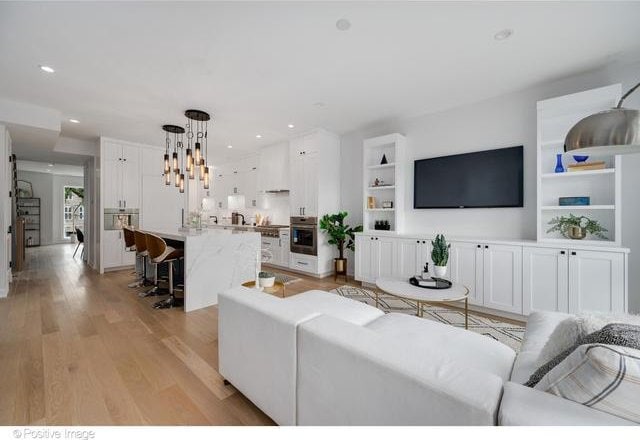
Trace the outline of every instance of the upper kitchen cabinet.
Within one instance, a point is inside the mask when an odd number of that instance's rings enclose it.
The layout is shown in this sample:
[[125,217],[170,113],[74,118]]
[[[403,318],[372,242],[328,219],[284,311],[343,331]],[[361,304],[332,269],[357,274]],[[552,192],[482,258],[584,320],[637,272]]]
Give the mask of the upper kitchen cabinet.
[[290,185],[289,178],[290,174],[289,163],[289,146],[286,142],[262,148],[260,152],[257,185],[257,191],[262,194],[265,193],[285,191],[290,190]]
[[103,182],[102,195],[102,204],[103,208],[139,208],[140,202],[140,150],[137,146],[107,139],[101,139],[102,172],[101,177]]
[[290,143],[289,159],[290,169],[290,212],[292,216],[307,216],[320,217],[325,214],[337,211],[339,207],[340,162],[339,149],[339,138],[335,135],[324,130],[318,129],[299,137],[292,139]]

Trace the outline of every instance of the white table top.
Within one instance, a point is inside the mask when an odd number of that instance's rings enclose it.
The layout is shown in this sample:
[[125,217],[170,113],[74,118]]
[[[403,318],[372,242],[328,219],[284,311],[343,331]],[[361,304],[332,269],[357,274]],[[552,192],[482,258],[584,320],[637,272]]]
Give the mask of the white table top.
[[395,296],[416,301],[435,302],[443,302],[463,300],[468,297],[469,290],[465,285],[453,282],[450,289],[431,289],[418,287],[410,284],[408,280],[403,279],[385,278],[378,278],[376,282],[377,287],[385,292]]

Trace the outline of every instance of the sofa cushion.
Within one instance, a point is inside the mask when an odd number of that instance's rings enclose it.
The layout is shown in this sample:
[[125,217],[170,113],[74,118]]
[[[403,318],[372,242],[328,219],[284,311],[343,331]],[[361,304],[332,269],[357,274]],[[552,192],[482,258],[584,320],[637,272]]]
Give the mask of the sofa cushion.
[[449,359],[462,365],[499,376],[505,381],[509,379],[516,353],[508,346],[483,335],[437,322],[404,314],[389,313],[369,323],[366,327],[390,338],[401,340],[418,350],[430,351],[435,347],[442,347],[442,353]]
[[603,328],[588,335],[578,340],[575,345],[567,349],[554,358],[537,369],[532,375],[525,385],[533,387],[548,373],[561,363],[579,347],[585,344],[608,344],[640,349],[640,326],[625,324],[608,324]]
[[284,300],[292,307],[297,307],[306,310],[315,314],[324,314],[359,325],[365,325],[379,317],[384,315],[384,312],[374,307],[361,302],[323,291],[317,290],[312,290],[294,296],[288,297]]
[[535,388],[539,390],[548,392],[616,416],[635,422],[640,424],[640,350],[621,346],[601,344],[586,344],[579,347],[570,354],[567,358],[542,378]]
[[511,381],[517,382],[522,384],[526,382],[539,366],[538,359],[541,351],[547,342],[550,336],[561,322],[571,317],[571,315],[557,312],[533,312],[527,319],[527,325],[521,348],[516,359],[511,376]]

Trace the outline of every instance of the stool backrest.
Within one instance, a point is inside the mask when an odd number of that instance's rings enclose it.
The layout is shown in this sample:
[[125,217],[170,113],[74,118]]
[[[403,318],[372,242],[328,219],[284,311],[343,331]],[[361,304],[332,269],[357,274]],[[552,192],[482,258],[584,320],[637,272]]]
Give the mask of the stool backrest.
[[140,253],[145,251],[147,250],[146,239],[146,234],[140,231],[136,230],[134,230],[134,240],[136,248],[136,251]]
[[122,230],[123,230],[125,246],[126,248],[130,248],[136,245],[135,238],[134,230],[127,227],[123,227]]
[[167,248],[167,245],[164,239],[155,235],[151,234],[146,234],[146,241],[147,249],[152,260],[154,260],[162,256],[165,252]]

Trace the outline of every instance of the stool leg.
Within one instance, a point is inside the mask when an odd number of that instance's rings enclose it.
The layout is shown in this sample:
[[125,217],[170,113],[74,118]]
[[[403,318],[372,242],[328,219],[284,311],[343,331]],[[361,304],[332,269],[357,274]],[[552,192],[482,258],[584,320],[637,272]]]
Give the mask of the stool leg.
[[174,286],[173,279],[174,281],[173,272],[174,266],[172,261],[168,261],[169,275],[169,292],[170,296],[168,299],[155,303],[153,307],[157,309],[161,309],[182,306],[183,304],[183,299],[175,297],[174,290]]

